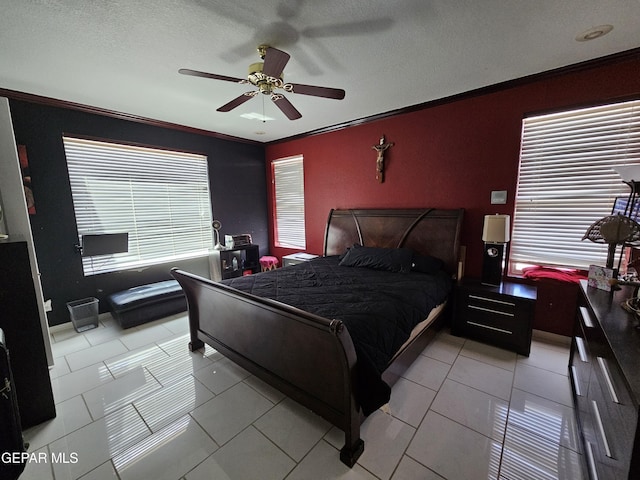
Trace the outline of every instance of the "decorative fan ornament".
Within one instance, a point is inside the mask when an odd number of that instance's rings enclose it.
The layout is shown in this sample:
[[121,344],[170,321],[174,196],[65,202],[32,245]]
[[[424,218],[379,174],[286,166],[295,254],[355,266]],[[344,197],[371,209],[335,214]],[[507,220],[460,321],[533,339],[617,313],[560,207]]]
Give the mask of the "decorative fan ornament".
[[263,62],[258,62],[250,65],[247,79],[238,78],[188,69],[179,69],[180,74],[188,75],[243,84],[251,84],[259,90],[247,91],[216,110],[222,112],[229,112],[251,99],[259,93],[269,96],[278,108],[291,120],[301,118],[301,114],[282,93],[277,93],[275,89],[281,89],[288,93],[300,94],[340,100],[345,97],[345,91],[340,89],[292,83],[283,83],[283,71],[290,58],[288,53],[266,45],[260,45],[257,50]]
[[219,232],[220,228],[221,230],[222,225],[220,221],[218,220],[213,220],[212,225],[212,226],[214,230],[214,239],[215,243],[214,248],[216,250],[223,250],[226,248],[220,244],[219,237],[220,239]]
[[587,239],[595,243],[609,244],[606,268],[612,268],[617,245],[633,245],[640,242],[640,224],[628,217],[618,213],[619,214],[606,216],[593,223],[587,230],[582,240]]

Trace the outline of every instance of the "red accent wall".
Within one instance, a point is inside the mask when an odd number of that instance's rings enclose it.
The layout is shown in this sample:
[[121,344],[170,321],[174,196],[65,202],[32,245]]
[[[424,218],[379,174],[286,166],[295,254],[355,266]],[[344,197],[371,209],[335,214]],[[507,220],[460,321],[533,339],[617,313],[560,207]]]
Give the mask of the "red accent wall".
[[[325,224],[330,208],[375,208],[432,207],[465,209],[462,243],[467,246],[467,275],[479,276],[481,267],[483,215],[492,213],[513,214],[518,173],[521,121],[526,114],[583,106],[614,100],[640,97],[640,56],[588,69],[567,73],[495,92],[458,100],[336,131],[270,145],[266,149],[268,195],[272,202],[273,194],[269,164],[271,160],[298,154],[304,155],[307,252],[321,254]],[[375,178],[376,153],[372,148],[384,133],[387,141],[396,143],[385,154],[385,181],[381,185]],[[507,190],[507,205],[490,205],[491,190]],[[270,253],[280,257],[293,251],[274,247],[271,223]],[[335,107],[349,109],[349,92],[346,99]]]

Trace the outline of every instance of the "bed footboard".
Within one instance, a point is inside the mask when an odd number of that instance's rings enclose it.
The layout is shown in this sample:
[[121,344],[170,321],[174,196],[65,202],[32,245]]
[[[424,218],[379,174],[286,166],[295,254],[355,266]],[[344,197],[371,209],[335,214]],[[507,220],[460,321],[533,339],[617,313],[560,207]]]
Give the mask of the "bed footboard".
[[345,445],[340,453],[341,460],[350,467],[354,465],[364,448],[364,443],[360,438],[360,413],[354,394],[356,353],[349,333],[341,321],[329,320],[271,300],[258,297],[174,268],[171,273],[184,290],[188,303],[190,331],[190,350],[196,350],[208,344],[239,365],[316,413],[345,432]]

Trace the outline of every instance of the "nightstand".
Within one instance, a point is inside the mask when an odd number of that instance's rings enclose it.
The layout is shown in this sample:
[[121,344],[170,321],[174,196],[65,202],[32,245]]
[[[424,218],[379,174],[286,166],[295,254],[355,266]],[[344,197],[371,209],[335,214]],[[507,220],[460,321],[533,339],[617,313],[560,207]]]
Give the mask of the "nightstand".
[[295,265],[304,262],[306,262],[318,257],[318,255],[311,254],[305,253],[296,253],[288,255],[282,257],[283,263],[283,267]]
[[528,356],[530,352],[532,329],[537,293],[536,287],[512,282],[502,282],[500,286],[488,286],[474,280],[465,280],[456,286],[454,313],[451,329],[453,335],[469,337],[475,339],[517,352],[522,355]]

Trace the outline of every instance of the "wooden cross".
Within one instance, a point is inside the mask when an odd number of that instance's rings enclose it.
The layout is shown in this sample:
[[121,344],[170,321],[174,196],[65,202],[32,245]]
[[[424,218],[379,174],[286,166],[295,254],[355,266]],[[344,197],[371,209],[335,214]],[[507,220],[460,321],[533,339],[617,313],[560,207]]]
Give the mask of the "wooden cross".
[[376,178],[380,184],[384,182],[384,152],[390,147],[394,145],[394,142],[385,143],[385,138],[383,134],[380,139],[378,145],[371,146],[373,147],[371,148],[377,151],[376,170]]

